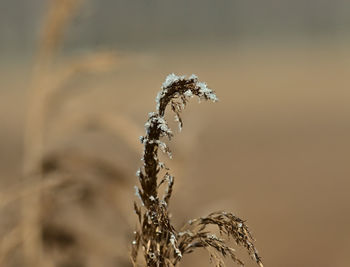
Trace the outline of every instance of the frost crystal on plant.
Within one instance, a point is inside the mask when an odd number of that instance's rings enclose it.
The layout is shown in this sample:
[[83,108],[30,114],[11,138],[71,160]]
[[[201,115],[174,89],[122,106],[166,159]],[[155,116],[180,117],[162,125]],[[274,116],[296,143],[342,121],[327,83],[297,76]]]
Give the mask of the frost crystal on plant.
[[183,94],[187,97],[193,97],[193,94],[191,90],[188,90]]
[[214,102],[218,101],[218,99],[214,92],[213,91],[207,87],[207,84],[203,82],[198,82],[197,85],[200,89],[199,88],[200,96],[202,97],[204,96]]
[[[139,228],[136,232],[132,248],[132,259],[134,266],[138,266],[137,261],[139,251],[143,252],[144,262],[141,266],[154,267],[175,267],[185,254],[191,253],[198,248],[203,248],[208,251],[211,261],[215,262],[216,266],[224,267],[223,257],[227,256],[240,266],[244,263],[236,257],[234,249],[228,246],[222,237],[232,238],[237,244],[246,248],[253,259],[262,267],[261,261],[253,244],[253,239],[244,221],[230,213],[221,212],[209,214],[207,217],[191,220],[183,227],[181,232],[177,231],[171,223],[168,208],[174,185],[174,177],[169,173],[169,169],[160,161],[158,154],[159,150],[171,156],[171,151],[161,139],[165,137],[170,140],[173,134],[164,117],[166,108],[170,107],[175,114],[175,119],[179,124],[180,131],[183,124],[180,114],[190,99],[196,96],[200,100],[219,101],[214,92],[205,83],[199,81],[197,76],[193,74],[187,78],[183,76],[178,76],[173,73],[167,76],[162,86],[162,90],[156,95],[156,112],[150,112],[145,127],[145,135],[139,138],[144,147],[143,158],[143,166],[137,173],[141,188],[135,187],[135,194],[140,200],[142,207],[134,203],[134,207],[139,223]],[[208,228],[211,225],[217,226],[220,234],[220,238],[210,232]],[[165,195],[160,199],[158,190],[162,187]]]
[[139,199],[142,205],[143,207],[144,205],[140,192],[140,189],[136,186],[134,186],[135,192],[135,194]]
[[170,241],[172,245],[175,250],[175,254],[176,253],[178,257],[182,258],[182,254],[181,252],[176,245],[176,238],[174,234],[171,234]]
[[173,73],[172,73],[170,74],[166,77],[166,79],[162,85],[162,89],[164,89],[171,86],[171,85],[180,80],[186,79],[185,78],[184,74],[183,76],[178,76]]

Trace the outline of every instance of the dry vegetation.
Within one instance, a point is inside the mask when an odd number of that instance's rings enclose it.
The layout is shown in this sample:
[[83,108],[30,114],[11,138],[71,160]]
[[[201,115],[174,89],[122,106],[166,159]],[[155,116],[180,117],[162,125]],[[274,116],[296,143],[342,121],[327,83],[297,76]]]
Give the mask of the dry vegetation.
[[[142,247],[144,261],[140,266],[158,267],[163,266],[176,266],[185,254],[191,253],[198,248],[204,248],[209,252],[210,258],[218,267],[224,266],[223,257],[228,256],[239,265],[245,265],[237,256],[234,249],[227,245],[223,237],[232,238],[237,244],[246,248],[251,256],[259,265],[263,266],[260,258],[253,244],[253,239],[249,230],[244,221],[230,213],[222,212],[212,213],[205,217],[189,221],[187,225],[183,226],[182,231],[177,231],[170,221],[168,208],[174,185],[174,177],[169,173],[169,169],[159,159],[158,152],[159,148],[171,157],[171,153],[168,147],[159,139],[163,137],[172,138],[173,134],[164,118],[166,107],[170,104],[172,111],[176,114],[175,118],[179,123],[179,128],[182,129],[182,120],[179,113],[184,109],[189,98],[196,96],[200,99],[209,100],[216,102],[217,98],[214,92],[203,82],[199,82],[197,77],[193,75],[188,78],[170,74],[164,83],[157,97],[157,111],[149,114],[149,118],[145,125],[147,134],[140,139],[144,145],[143,166],[137,173],[140,182],[141,188],[136,187],[136,194],[140,199],[142,208],[135,203],[135,211],[138,217],[140,228],[135,233],[132,250],[132,258],[134,266],[138,266],[138,252]],[[209,225],[215,225],[219,228],[220,238],[208,231]],[[166,188],[163,196],[159,196],[159,189],[164,184]],[[157,178],[164,172],[162,180]]]
[[[15,202],[20,202],[20,217],[14,227],[6,231],[1,241],[0,252],[0,266],[47,266],[68,267],[97,266],[130,266],[125,244],[134,221],[130,218],[131,210],[122,205],[126,198],[125,193],[133,182],[126,178],[125,171],[114,162],[98,155],[91,155],[54,143],[50,133],[69,138],[72,132],[85,132],[93,129],[103,133],[110,133],[128,145],[131,153],[136,154],[139,150],[137,143],[132,137],[138,135],[142,131],[130,119],[120,114],[108,114],[92,110],[79,112],[69,117],[55,118],[51,107],[64,104],[65,99],[72,97],[72,93],[68,91],[63,100],[58,97],[66,89],[65,85],[81,73],[91,74],[108,71],[118,60],[115,55],[109,51],[95,52],[83,57],[63,59],[63,64],[57,64],[56,60],[63,42],[65,30],[82,1],[76,0],[53,0],[45,22],[34,69],[30,94],[31,98],[27,115],[24,145],[24,158],[23,179],[20,184],[0,194],[0,209],[8,206]],[[198,248],[204,248],[209,252],[210,260],[218,266],[224,266],[223,257],[228,256],[237,264],[243,265],[235,251],[223,238],[231,239],[238,245],[245,247],[253,259],[262,267],[261,261],[253,244],[253,239],[244,221],[230,213],[216,212],[198,219],[192,220],[179,231],[170,222],[168,206],[173,191],[174,179],[169,170],[158,158],[158,147],[170,156],[170,150],[160,139],[165,136],[170,139],[173,135],[164,118],[166,108],[169,104],[175,113],[181,129],[182,125],[180,113],[190,97],[197,96],[201,99],[216,101],[216,95],[194,76],[187,78],[170,75],[163,85],[163,90],[159,93],[157,111],[151,114],[146,124],[146,135],[140,139],[144,145],[143,166],[138,172],[141,188],[136,190],[141,200],[142,208],[135,203],[135,210],[138,216],[139,227],[135,233],[131,255],[134,266],[173,266],[178,265],[182,257]],[[116,239],[110,237],[111,226],[108,221],[114,222],[123,221],[125,235]],[[217,226],[219,237],[207,229],[211,225]],[[160,197],[161,186],[165,187],[164,196]],[[163,171],[163,179],[157,179]],[[103,217],[99,222],[95,217]]]
[[[77,58],[64,59],[62,64],[57,64],[58,55],[63,42],[65,30],[82,1],[74,0],[54,0],[51,4],[46,18],[33,72],[32,85],[30,89],[30,101],[25,132],[24,149],[24,163],[23,182],[17,186],[2,193],[0,197],[2,207],[9,206],[13,201],[21,200],[21,215],[16,226],[5,234],[1,243],[0,258],[1,266],[71,266],[92,266],[96,255],[111,255],[124,261],[124,255],[110,247],[119,245],[114,240],[110,240],[98,222],[90,220],[94,215],[89,213],[88,204],[93,202],[95,210],[105,211],[107,202],[111,203],[108,209],[112,210],[116,209],[122,214],[125,209],[118,198],[109,194],[115,194],[121,197],[127,186],[124,171],[110,161],[72,149],[52,143],[52,133],[68,138],[75,132],[84,132],[93,130],[110,134],[123,139],[133,153],[135,153],[137,142],[130,139],[130,133],[138,134],[141,130],[130,120],[119,114],[107,114],[91,110],[82,110],[68,118],[54,117],[52,107],[63,105],[66,99],[74,97],[74,93],[68,91],[61,100],[61,95],[67,89],[66,85],[82,73],[91,74],[108,71],[116,62],[116,55],[109,51],[99,51]],[[90,256],[88,252],[95,249],[91,244],[100,244],[98,252]],[[125,220],[128,216],[118,215]],[[102,212],[101,216],[107,216]]]

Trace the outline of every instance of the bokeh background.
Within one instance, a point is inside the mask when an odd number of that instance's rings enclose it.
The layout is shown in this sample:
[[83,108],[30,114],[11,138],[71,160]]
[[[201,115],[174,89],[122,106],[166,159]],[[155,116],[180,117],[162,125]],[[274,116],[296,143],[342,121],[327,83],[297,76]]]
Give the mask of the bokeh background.
[[[87,239],[76,238],[80,253],[64,253],[71,264],[58,266],[128,266],[125,259],[134,226],[132,206],[133,186],[137,182],[134,173],[141,164],[142,147],[137,142],[148,112],[155,110],[154,98],[167,74],[196,74],[217,92],[220,102],[215,104],[191,102],[184,112],[184,130],[172,140],[174,159],[170,164],[177,181],[171,207],[175,225],[216,210],[227,210],[247,219],[257,241],[257,246],[266,266],[300,266],[339,267],[349,266],[350,232],[350,180],[350,2],[346,0],[268,0],[264,1],[210,0],[85,0],[80,3],[65,28],[50,70],[50,79],[57,77],[58,69],[68,69],[75,64],[71,60],[109,51],[99,67],[77,73],[59,85],[63,89],[50,101],[44,132],[44,150],[50,166],[56,171],[60,168],[86,178],[82,183],[49,193],[52,205],[44,209],[59,227],[78,232]],[[23,174],[25,124],[34,86],[51,87],[44,73],[32,81],[51,2],[46,0],[0,0],[0,191],[3,197],[0,221],[2,250],[7,253],[0,266],[27,266],[21,254],[22,247],[20,239],[7,249],[6,235],[24,222],[20,211],[26,198],[38,192],[24,193],[27,178]],[[72,130],[74,122],[63,127],[65,121],[81,113],[89,122],[91,113],[108,114],[112,121],[117,118],[117,126],[108,132],[96,129]],[[122,178],[102,179],[90,159],[110,162]],[[184,260],[183,266],[209,266],[205,253],[199,253]],[[56,237],[49,234],[43,238],[53,257],[58,257],[61,247],[52,243]],[[51,166],[51,158],[58,155],[62,163]],[[244,259],[245,251],[238,250]],[[248,266],[255,265],[246,260]]]

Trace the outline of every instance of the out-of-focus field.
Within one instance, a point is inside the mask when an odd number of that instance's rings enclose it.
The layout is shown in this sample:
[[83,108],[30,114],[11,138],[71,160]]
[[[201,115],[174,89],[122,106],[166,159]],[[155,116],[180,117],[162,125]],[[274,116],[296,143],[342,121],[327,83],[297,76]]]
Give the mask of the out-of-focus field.
[[[101,110],[124,115],[142,127],[148,112],[154,110],[154,99],[167,73],[189,74],[195,73],[215,90],[220,100],[218,104],[190,103],[184,113],[184,128],[181,134],[177,133],[171,144],[176,164],[173,172],[176,178],[175,191],[171,206],[174,220],[177,224],[217,209],[231,211],[247,220],[257,240],[257,245],[266,266],[275,267],[279,266],[290,267],[301,266],[338,267],[349,266],[348,253],[350,246],[350,193],[350,166],[349,162],[350,140],[350,56],[349,43],[344,41],[342,45],[329,43],[314,45],[265,46],[267,47],[218,45],[193,52],[179,47],[147,54],[121,54],[122,67],[118,66],[106,74],[80,77],[67,87],[81,89],[61,105],[56,116],[72,116],[79,110]],[[30,66],[17,60],[1,64],[0,117],[0,186],[5,190],[21,182],[23,125],[28,101],[28,86],[30,82]],[[101,140],[97,137],[73,135],[71,140],[62,141],[59,136],[54,137],[69,147],[80,147],[89,154],[107,154],[122,168],[130,184],[124,189],[125,199],[119,200],[132,217],[132,185],[136,183],[135,171],[140,166],[141,144],[138,154],[118,139],[100,146]],[[106,229],[113,229],[116,233],[111,235],[111,241],[127,234],[117,232],[130,227],[127,221],[121,219],[114,225],[107,224]],[[184,266],[205,266],[208,258],[189,256],[184,262]],[[1,221],[2,225],[11,224],[3,217]],[[138,135],[131,132],[133,138],[137,141]],[[127,243],[124,248],[117,249],[127,251]],[[255,265],[247,260],[247,266]]]

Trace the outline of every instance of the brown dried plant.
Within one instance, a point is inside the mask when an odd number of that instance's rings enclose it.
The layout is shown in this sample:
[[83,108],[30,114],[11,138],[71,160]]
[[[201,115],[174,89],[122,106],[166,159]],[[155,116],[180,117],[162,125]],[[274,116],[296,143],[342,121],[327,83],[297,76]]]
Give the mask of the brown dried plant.
[[[54,57],[63,39],[62,37],[64,30],[72,17],[80,1],[74,0],[56,1],[51,2],[47,18],[44,24],[43,33],[34,68],[32,85],[30,89],[30,97],[31,97],[26,120],[24,143],[24,176],[28,183],[37,185],[43,182],[43,173],[41,168],[41,164],[44,158],[45,136],[45,126],[46,114],[50,97],[48,91],[50,84],[51,71]],[[41,186],[39,190],[23,199],[22,204],[22,214],[21,225],[22,239],[17,241],[22,242],[24,258],[29,265],[35,266],[46,265],[51,265],[43,253],[43,246],[41,238],[41,213],[40,209],[41,193]]]
[[[131,258],[134,266],[163,267],[177,266],[184,255],[191,253],[198,248],[203,248],[207,250],[210,256],[210,261],[219,267],[224,266],[224,257],[229,257],[240,266],[245,264],[237,257],[234,249],[230,247],[224,238],[232,239],[236,244],[245,248],[253,259],[259,266],[263,266],[261,259],[254,245],[254,240],[245,222],[231,213],[221,212],[214,212],[205,217],[189,221],[179,232],[171,223],[169,215],[169,202],[173,191],[174,179],[165,164],[160,161],[158,153],[159,149],[171,157],[171,152],[165,143],[160,140],[165,137],[171,140],[173,133],[168,126],[164,116],[168,104],[174,113],[181,129],[183,124],[180,115],[189,99],[196,95],[199,99],[209,100],[214,102],[218,100],[214,92],[204,83],[199,81],[196,75],[188,77],[170,74],[162,85],[162,89],[158,94],[156,100],[157,104],[156,112],[151,112],[145,125],[146,134],[140,138],[144,148],[142,168],[137,171],[140,187],[135,186],[136,194],[140,198],[141,206],[134,202],[134,209],[138,217],[139,228],[134,232],[135,236],[132,245]],[[219,238],[208,230],[208,226],[216,226],[219,231]],[[164,195],[160,196],[160,188],[165,185]],[[141,250],[143,257],[138,254]]]
[[[21,200],[21,217],[18,225],[14,225],[12,230],[7,232],[1,239],[0,248],[0,266],[6,266],[11,259],[9,255],[16,254],[19,248],[24,266],[59,266],[53,257],[57,251],[58,244],[54,244],[54,249],[49,249],[53,242],[59,243],[61,239],[67,237],[67,231],[73,240],[83,237],[92,244],[101,243],[102,236],[97,227],[85,224],[90,220],[73,218],[65,221],[58,228],[54,217],[64,217],[54,208],[47,208],[47,202],[58,202],[66,198],[68,194],[59,188],[76,188],[78,183],[79,188],[95,190],[92,192],[101,195],[104,188],[111,184],[115,187],[125,188],[125,177],[122,170],[111,164],[96,157],[92,158],[83,153],[67,152],[63,146],[56,146],[54,151],[49,151],[48,147],[55,147],[49,134],[55,131],[60,132],[60,136],[71,138],[71,127],[69,127],[69,119],[58,121],[50,115],[54,112],[52,107],[62,106],[67,98],[72,99],[72,92],[67,92],[64,99],[58,97],[63,90],[67,90],[66,84],[75,79],[82,73],[93,73],[109,71],[114,65],[116,61],[116,55],[109,51],[99,51],[75,58],[65,58],[58,55],[64,41],[64,34],[83,0],[51,0],[46,18],[43,23],[42,35],[39,42],[34,64],[32,81],[29,91],[30,100],[26,119],[24,143],[24,167],[23,180],[12,188],[0,193],[0,208],[12,202]],[[75,126],[75,130],[86,131],[86,123],[102,132],[111,132],[126,141],[133,151],[137,150],[135,142],[131,141],[130,134],[138,135],[140,132],[133,122],[121,115],[114,117],[110,114],[88,111],[79,112],[79,123]],[[68,263],[73,264],[73,257],[69,256],[68,250],[61,250]],[[99,246],[100,250],[108,251],[111,256],[111,246]],[[71,210],[75,203],[71,203],[65,212]],[[80,241],[79,246],[82,242],[87,248],[89,242]],[[117,199],[112,203],[119,209]],[[99,177],[92,177],[91,173],[98,173]],[[63,64],[57,64],[58,57]],[[57,105],[57,99],[62,101]],[[80,252],[86,250],[79,248]]]

